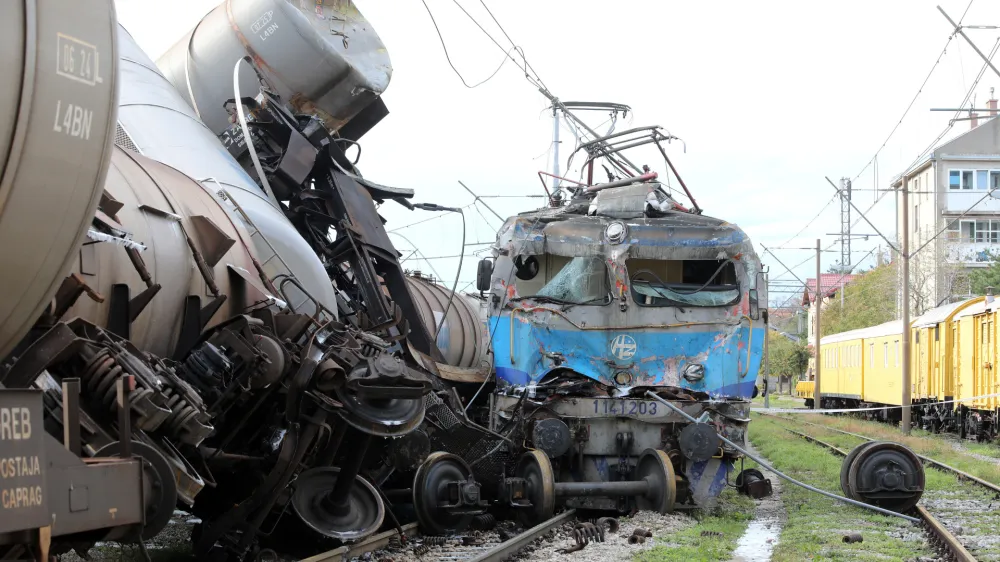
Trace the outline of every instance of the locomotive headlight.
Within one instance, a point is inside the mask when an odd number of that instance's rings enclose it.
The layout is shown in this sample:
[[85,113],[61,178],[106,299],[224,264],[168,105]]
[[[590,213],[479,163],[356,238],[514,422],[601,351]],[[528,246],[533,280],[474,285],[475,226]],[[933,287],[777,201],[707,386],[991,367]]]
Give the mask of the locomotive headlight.
[[684,379],[690,382],[696,382],[701,380],[704,378],[705,372],[704,365],[693,363],[685,366],[683,370],[683,375]]
[[622,386],[626,386],[631,383],[633,378],[631,373],[628,371],[619,371],[615,374],[614,379],[617,385]]

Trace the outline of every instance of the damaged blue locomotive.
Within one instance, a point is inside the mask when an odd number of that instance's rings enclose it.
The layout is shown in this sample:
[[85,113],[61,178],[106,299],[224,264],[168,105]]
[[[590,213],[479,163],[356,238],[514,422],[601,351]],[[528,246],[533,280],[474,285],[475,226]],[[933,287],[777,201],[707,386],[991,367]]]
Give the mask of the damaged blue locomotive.
[[[518,462],[513,477],[522,479],[530,502],[541,503],[536,519],[544,517],[553,503],[580,508],[627,510],[635,507],[665,512],[677,505],[708,505],[721,492],[740,453],[717,439],[720,433],[740,445],[745,442],[750,406],[763,354],[767,316],[766,291],[761,265],[747,235],[736,225],[703,215],[662,149],[661,141],[672,139],[656,127],[646,127],[598,139],[588,148],[590,177],[567,191],[566,201],[553,192],[550,206],[508,218],[493,245],[494,263],[481,263],[479,288],[487,292],[488,326],[491,332],[497,386],[491,401],[490,425],[502,435],[513,424],[519,425],[527,451]],[[690,211],[675,200],[668,185],[646,166],[632,175],[611,176],[605,184],[592,183],[593,164],[598,156],[612,160],[618,169],[630,169],[617,147],[654,143],[694,206]],[[708,424],[692,424],[644,393],[650,390]]]

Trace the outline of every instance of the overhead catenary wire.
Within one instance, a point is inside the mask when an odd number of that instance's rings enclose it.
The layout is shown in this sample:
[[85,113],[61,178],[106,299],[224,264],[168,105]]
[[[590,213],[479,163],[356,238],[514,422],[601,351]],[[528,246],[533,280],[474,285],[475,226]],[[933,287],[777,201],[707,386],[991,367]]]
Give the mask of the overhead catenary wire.
[[[899,128],[902,123],[914,105],[936,69],[947,52],[947,48],[959,30],[954,30],[948,37],[945,44],[937,58],[915,94],[899,119],[895,125],[874,155],[854,177],[852,182],[857,180],[874,162],[879,154],[885,147]],[[959,25],[968,12],[974,0],[970,0],[959,21]]]
[[[449,212],[440,212],[442,213],[421,220],[388,230],[387,232],[392,233],[434,220],[449,216]],[[460,208],[464,210],[470,207],[475,203],[470,203]]]
[[497,75],[509,58],[509,53],[502,59],[500,64],[493,73],[481,81],[473,85],[469,85],[465,79],[455,66],[450,57],[448,49],[440,29],[434,16],[425,0],[421,0],[431,20],[439,39],[447,61],[449,65],[465,87],[472,89],[479,87],[487,82]]

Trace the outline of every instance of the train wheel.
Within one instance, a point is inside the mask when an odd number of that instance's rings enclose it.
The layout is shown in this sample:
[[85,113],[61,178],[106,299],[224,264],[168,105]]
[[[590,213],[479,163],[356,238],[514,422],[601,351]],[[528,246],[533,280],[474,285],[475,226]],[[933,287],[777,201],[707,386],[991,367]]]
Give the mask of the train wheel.
[[846,497],[856,500],[861,501],[856,495],[851,487],[849,480],[849,472],[854,461],[861,451],[878,442],[873,441],[860,444],[850,451],[848,455],[843,461],[840,474],[840,478],[841,488]]
[[853,460],[850,466],[848,478],[850,488],[859,500],[871,504],[899,512],[905,512],[917,504],[922,494],[925,483],[924,470],[919,458],[908,448],[898,443],[882,442],[875,442],[862,449]]
[[555,504],[555,484],[554,475],[550,460],[545,453],[539,450],[532,450],[523,454],[515,467],[515,476],[524,479],[527,498],[531,503],[531,508],[522,508],[518,510],[518,518],[525,527],[532,527],[551,518],[554,514]]
[[321,535],[341,540],[355,540],[374,534],[382,524],[385,510],[384,503],[373,485],[360,476],[356,477],[347,495],[346,503],[337,506],[333,500],[332,492],[335,488],[340,471],[339,467],[323,467],[308,470],[299,475],[295,482],[295,490],[292,497],[292,507],[301,520],[308,526]]
[[634,480],[646,480],[649,484],[649,489],[645,496],[635,496],[636,506],[641,510],[655,511],[661,514],[672,512],[675,504],[677,494],[676,485],[676,477],[671,460],[663,450],[646,449],[641,455],[634,471]]
[[442,452],[436,452],[429,455],[418,469],[413,484],[413,503],[420,527],[426,535],[444,535],[461,531],[468,527],[475,515],[455,514],[439,506],[447,497],[449,483],[472,479],[472,470],[465,461],[456,455]]
[[[166,458],[153,447],[141,442],[132,441],[131,448],[133,455],[142,461],[143,473],[143,498],[145,502],[145,522],[141,535],[143,539],[151,539],[168,525],[177,503],[177,488],[173,470]],[[120,442],[116,441],[108,444],[96,451],[95,457],[119,456]]]
[[338,409],[337,412],[346,423],[364,433],[384,437],[398,437],[406,434],[418,427],[424,419],[425,411],[423,399],[372,398],[364,396],[347,388],[339,387],[335,390],[336,399],[344,405],[344,409]]

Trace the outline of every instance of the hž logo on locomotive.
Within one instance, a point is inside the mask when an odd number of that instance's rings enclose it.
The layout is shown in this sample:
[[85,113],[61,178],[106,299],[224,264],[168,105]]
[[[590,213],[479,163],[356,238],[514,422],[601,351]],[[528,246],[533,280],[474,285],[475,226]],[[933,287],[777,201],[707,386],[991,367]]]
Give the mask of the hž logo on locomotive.
[[44,464],[44,431],[42,427],[42,400],[40,391],[0,389],[0,532],[12,530],[39,527],[50,524],[46,497],[44,490],[45,477],[42,468]]

